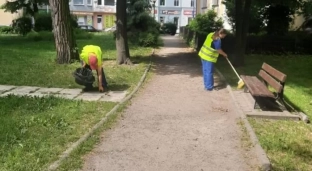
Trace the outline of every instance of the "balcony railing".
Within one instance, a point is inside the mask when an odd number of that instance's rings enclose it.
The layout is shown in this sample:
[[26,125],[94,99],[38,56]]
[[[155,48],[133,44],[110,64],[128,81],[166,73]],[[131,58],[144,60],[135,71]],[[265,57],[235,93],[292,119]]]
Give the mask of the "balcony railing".
[[93,7],[93,11],[96,12],[103,12],[112,13],[116,13],[116,6],[105,6],[94,4]]

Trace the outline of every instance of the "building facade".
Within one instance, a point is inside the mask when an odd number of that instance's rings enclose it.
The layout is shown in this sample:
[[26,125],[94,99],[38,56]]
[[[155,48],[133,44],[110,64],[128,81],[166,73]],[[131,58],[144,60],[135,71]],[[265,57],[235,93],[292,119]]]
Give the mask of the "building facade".
[[195,17],[196,13],[196,0],[156,0],[155,3],[155,20],[161,23],[161,24],[171,22],[176,24],[178,28],[181,26],[185,26]]
[[106,29],[104,28],[109,28],[115,25],[116,15],[116,0],[71,0],[70,5],[70,7],[71,13],[77,16],[79,25],[91,25],[95,28],[101,30]]
[[[116,0],[70,0],[69,4],[70,10],[73,15],[77,16],[77,21],[79,25],[90,25],[97,29],[102,30],[112,27],[115,25],[116,15]],[[50,10],[48,6],[43,6],[39,8],[41,12],[49,12]]]

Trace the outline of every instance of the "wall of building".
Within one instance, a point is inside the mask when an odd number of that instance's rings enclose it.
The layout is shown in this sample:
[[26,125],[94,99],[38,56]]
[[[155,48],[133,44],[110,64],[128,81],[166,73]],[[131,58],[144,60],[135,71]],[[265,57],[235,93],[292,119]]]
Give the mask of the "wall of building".
[[[185,26],[190,22],[193,17],[193,13],[196,14],[196,0],[182,0],[177,1],[173,0],[157,0],[155,4],[155,19],[162,24],[164,23],[171,22],[176,23],[179,29],[180,26]],[[191,7],[192,1],[193,1],[195,7]],[[180,29],[176,30],[179,31],[179,30]]]
[[[4,25],[8,26],[12,24],[12,20],[13,20],[19,17],[20,16],[22,11],[13,14],[9,12],[5,12],[5,10],[1,9],[0,10],[0,26],[3,25]],[[0,6],[1,6],[8,0],[0,0]]]

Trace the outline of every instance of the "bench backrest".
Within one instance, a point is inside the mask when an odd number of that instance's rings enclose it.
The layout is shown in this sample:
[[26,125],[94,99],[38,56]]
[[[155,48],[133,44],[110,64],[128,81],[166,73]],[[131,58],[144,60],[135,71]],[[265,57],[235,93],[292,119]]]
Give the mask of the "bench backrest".
[[277,70],[271,66],[265,63],[263,63],[262,68],[259,73],[259,76],[268,84],[274,88],[277,92],[277,93],[281,93],[284,87],[283,87],[287,77],[285,74]]

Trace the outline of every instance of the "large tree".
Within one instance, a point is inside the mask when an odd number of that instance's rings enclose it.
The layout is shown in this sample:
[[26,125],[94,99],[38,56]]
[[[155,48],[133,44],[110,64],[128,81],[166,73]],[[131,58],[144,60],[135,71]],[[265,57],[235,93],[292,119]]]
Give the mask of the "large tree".
[[234,63],[236,66],[240,66],[244,65],[244,60],[246,45],[247,37],[249,26],[249,19],[251,3],[252,0],[236,0],[235,3],[235,21],[236,19],[235,28],[235,48]]
[[130,59],[129,46],[128,47],[127,28],[127,1],[125,0],[118,0],[116,6],[116,39],[117,59],[117,64],[125,64],[132,65],[132,63]]
[[53,30],[55,39],[55,45],[57,53],[57,57],[56,59],[57,63],[62,64],[67,64],[73,61],[74,60],[78,60],[79,58],[78,50],[76,46],[76,41],[74,35],[71,19],[70,11],[69,6],[69,0],[49,0],[51,10],[51,14],[53,26]]

